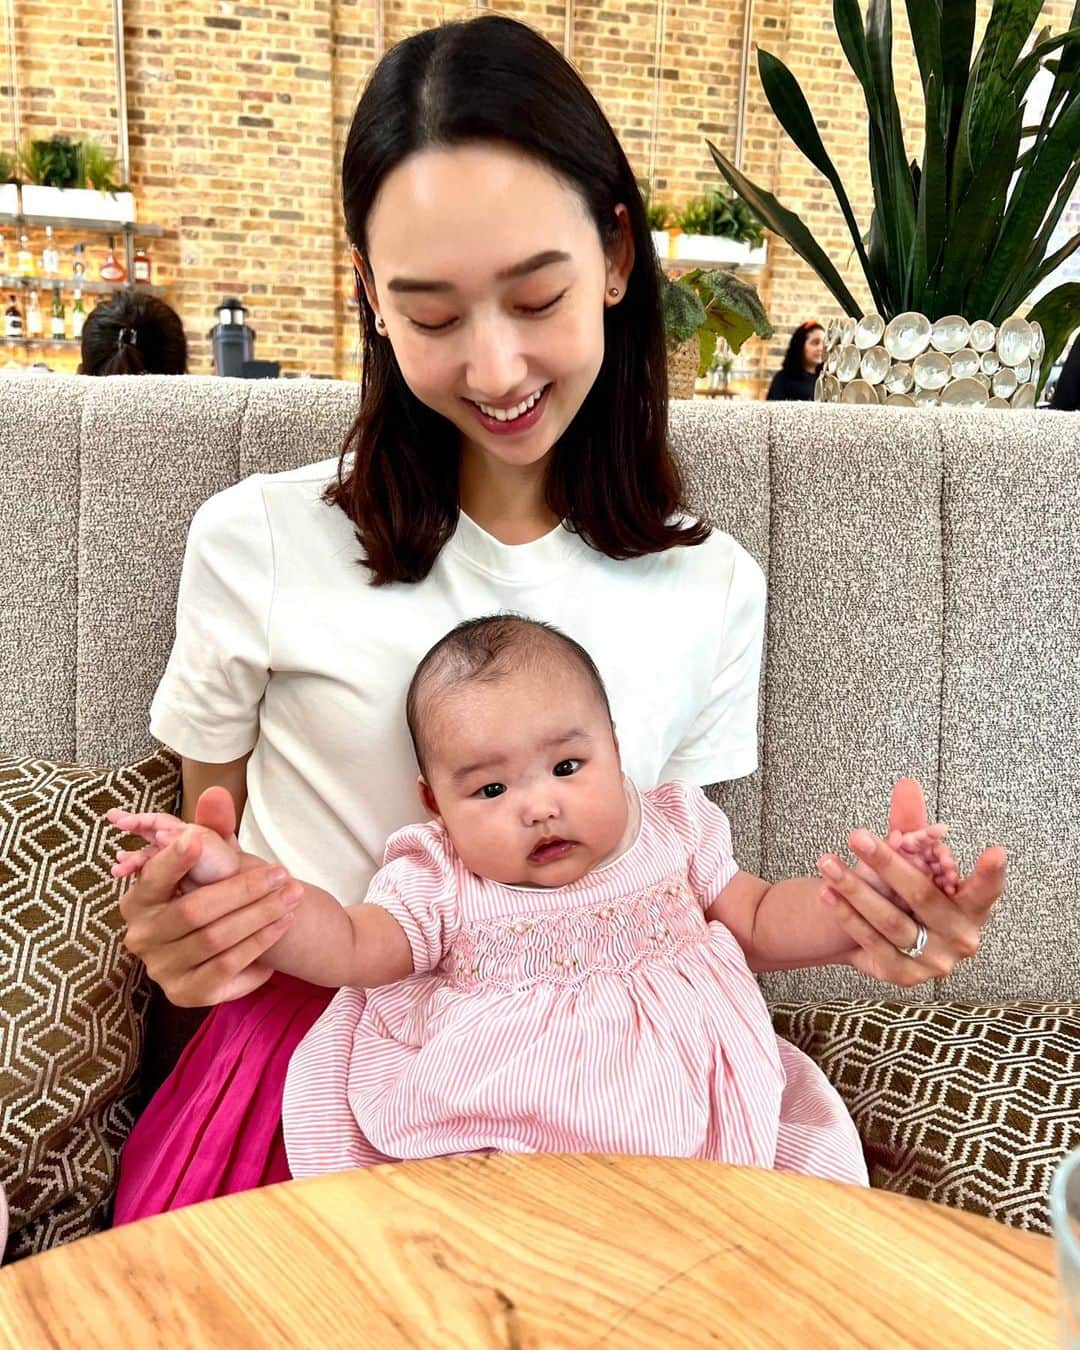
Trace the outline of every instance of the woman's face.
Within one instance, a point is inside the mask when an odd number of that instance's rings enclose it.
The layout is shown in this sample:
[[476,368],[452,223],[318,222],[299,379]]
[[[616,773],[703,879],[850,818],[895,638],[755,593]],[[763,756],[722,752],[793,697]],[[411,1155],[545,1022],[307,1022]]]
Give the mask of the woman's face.
[[515,148],[486,142],[453,148],[426,149],[407,158],[385,179],[369,216],[367,272],[354,249],[370,304],[382,319],[406,384],[421,401],[451,421],[461,432],[463,453],[495,465],[526,467],[540,465],[578,412],[601,367],[604,353],[604,309],[622,299],[634,255],[625,206],[616,209],[624,234],[618,258],[606,258],[596,226],[579,194]]
[[816,370],[824,360],[825,350],[825,332],[820,328],[815,328],[808,334],[804,348],[804,364],[808,371]]

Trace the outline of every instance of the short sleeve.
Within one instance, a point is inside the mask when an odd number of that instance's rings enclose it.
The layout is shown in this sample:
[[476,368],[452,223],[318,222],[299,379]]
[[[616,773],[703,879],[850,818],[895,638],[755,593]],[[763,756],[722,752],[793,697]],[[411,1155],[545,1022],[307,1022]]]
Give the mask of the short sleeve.
[[456,896],[457,890],[453,866],[443,832],[436,825],[410,825],[394,833],[387,844],[383,867],[374,875],[364,902],[378,904],[387,910],[405,931],[411,950],[415,975],[435,970],[444,957],[458,925]]
[[745,549],[735,543],[727,595],[723,605],[717,663],[707,702],[662,771],[659,781],[684,780],[701,785],[730,780],[752,774],[757,767],[757,732],[759,687],[766,615],[766,584],[763,570]]
[[695,897],[701,904],[706,911],[740,869],[733,855],[730,824],[725,813],[708,799],[699,787],[685,782],[669,782],[661,785],[648,794],[677,834],[685,851],[688,879]]
[[221,764],[240,757],[252,749],[258,736],[258,710],[269,676],[271,662],[268,635],[274,584],[273,550],[260,481],[252,477],[203,503],[190,526],[178,593],[175,639],[168,663],[151,705],[150,728],[153,735],[185,757]]

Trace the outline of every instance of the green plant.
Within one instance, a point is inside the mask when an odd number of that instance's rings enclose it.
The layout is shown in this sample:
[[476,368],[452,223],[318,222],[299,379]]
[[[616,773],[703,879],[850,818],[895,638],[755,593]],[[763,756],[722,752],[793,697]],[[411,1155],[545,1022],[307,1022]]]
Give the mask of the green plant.
[[764,232],[761,223],[749,205],[736,195],[727,191],[713,190],[686,203],[678,218],[678,224],[685,233],[724,237],[756,247],[762,243]]
[[62,188],[78,186],[78,147],[67,137],[55,136],[48,140],[34,139],[24,143],[18,159],[23,181],[32,184]]
[[[1010,315],[1080,244],[1080,231],[1048,257],[1049,240],[1080,177],[1080,0],[1076,0],[1069,30],[1055,37],[1043,28],[1025,53],[1042,0],[994,0],[981,46],[971,60],[977,0],[905,0],[923,90],[926,127],[922,163],[908,162],[892,75],[892,18],[890,0],[869,0],[865,25],[858,0],[833,0],[834,23],[843,52],[861,85],[866,102],[873,209],[865,239],[798,81],[778,58],[759,48],[758,70],[768,101],[787,134],[833,187],[878,312],[887,317],[915,308],[933,319],[952,312],[997,323]],[[741,172],[710,141],[709,150],[723,177],[754,209],[811,266],[848,314],[858,318],[863,311],[803,221]],[[1042,296],[1027,316],[1041,322],[1047,339],[1039,380],[1040,389],[1068,332],[1079,318],[1076,283],[1067,283]],[[1045,108],[1037,125],[1024,126],[1024,100],[1034,77],[1044,69],[1054,75]]]
[[6,152],[0,151],[0,184],[18,182],[18,172],[17,157]]
[[119,191],[129,190],[126,185],[119,184],[115,178],[118,168],[116,157],[108,155],[100,143],[93,140],[81,142],[78,148],[79,154],[79,185],[89,187],[102,192],[113,194]]
[[692,269],[678,278],[672,279],[660,268],[661,295],[667,344],[669,351],[697,335],[700,347],[699,375],[704,375],[712,360],[719,337],[725,339],[733,353],[738,353],[744,341],[751,336],[768,337],[773,333],[756,289],[727,269]]
[[653,201],[651,185],[646,179],[637,179],[645,210],[648,226],[651,231],[665,231],[671,223],[672,217],[672,210],[667,204]]
[[73,142],[67,137],[57,135],[48,140],[33,139],[25,143],[19,153],[19,167],[23,181],[31,184],[61,188],[80,188],[88,186],[104,192],[115,193],[126,188],[114,181],[118,162],[96,141]]

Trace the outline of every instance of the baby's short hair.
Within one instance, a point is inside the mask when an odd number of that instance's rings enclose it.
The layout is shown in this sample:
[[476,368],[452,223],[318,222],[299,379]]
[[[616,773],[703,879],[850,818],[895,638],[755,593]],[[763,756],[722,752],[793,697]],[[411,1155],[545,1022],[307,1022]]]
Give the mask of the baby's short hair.
[[580,644],[551,624],[508,611],[463,621],[433,645],[417,665],[406,696],[406,718],[420,772],[426,773],[424,740],[421,726],[434,698],[454,686],[473,681],[494,683],[511,673],[569,659],[591,683],[610,721],[610,705],[602,678],[590,655]]

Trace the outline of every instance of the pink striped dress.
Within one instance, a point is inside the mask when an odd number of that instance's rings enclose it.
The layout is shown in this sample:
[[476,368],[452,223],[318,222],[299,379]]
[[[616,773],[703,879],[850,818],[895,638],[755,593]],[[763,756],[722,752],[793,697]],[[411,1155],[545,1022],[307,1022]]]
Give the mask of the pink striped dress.
[[551,889],[515,887],[481,879],[464,868],[439,824],[412,825],[395,833],[365,899],[382,905],[399,921],[411,944],[415,974],[390,986],[340,990],[292,1055],[284,1094],[283,1127],[289,1167],[295,1177],[377,1163],[485,1150],[632,1153],[708,1159],[801,1172],[865,1185],[866,1170],[857,1133],[838,1095],[812,1061],[775,1035],[763,997],[733,934],[703,913],[736,872],[727,818],[695,786],[669,782],[641,795],[640,830],[627,851],[568,886]]

